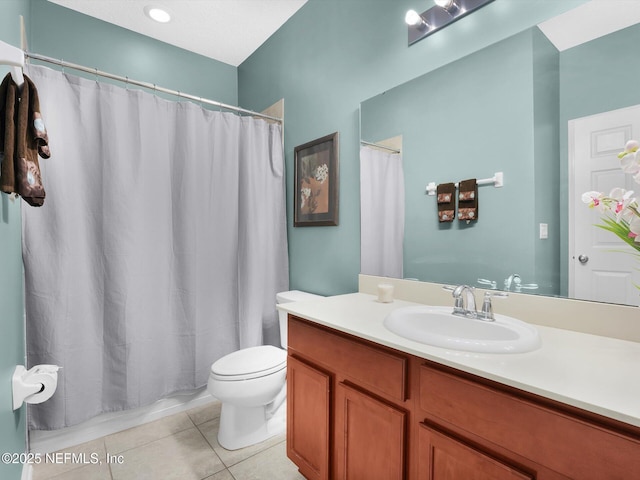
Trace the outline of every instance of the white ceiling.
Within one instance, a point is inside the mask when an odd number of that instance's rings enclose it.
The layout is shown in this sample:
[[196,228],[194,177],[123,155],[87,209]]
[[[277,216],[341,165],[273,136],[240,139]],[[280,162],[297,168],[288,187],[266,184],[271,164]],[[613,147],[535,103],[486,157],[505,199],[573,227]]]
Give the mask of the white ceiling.
[[[54,3],[176,46],[237,67],[247,58],[293,15],[308,0],[77,0],[48,0]],[[592,0],[576,8],[540,24],[540,28],[555,46],[561,51],[640,22],[640,0]],[[162,7],[169,11],[173,18],[169,24],[160,24],[149,19],[142,11],[148,4]]]
[[[170,44],[237,67],[247,58],[292,16],[308,0],[90,0],[48,0],[51,2]],[[168,24],[160,24],[148,18],[142,10],[148,5],[158,6],[170,12],[172,19]]]
[[538,26],[560,52],[565,50],[640,22],[640,0],[591,0],[591,1],[542,23]]

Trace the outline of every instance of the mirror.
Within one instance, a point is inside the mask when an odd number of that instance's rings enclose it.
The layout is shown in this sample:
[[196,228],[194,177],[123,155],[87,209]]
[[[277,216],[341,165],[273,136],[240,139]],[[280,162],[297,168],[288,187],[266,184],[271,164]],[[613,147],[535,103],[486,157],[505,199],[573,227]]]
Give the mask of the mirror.
[[[473,285],[478,287],[504,289],[510,276],[509,291],[568,297],[570,260],[568,223],[569,215],[568,120],[633,105],[640,104],[640,89],[637,85],[640,69],[636,50],[640,40],[640,24],[628,27],[560,52],[539,27],[533,27],[367,100],[361,103],[361,139],[376,143],[401,134],[405,185],[404,277],[439,283]],[[478,186],[478,221],[438,223],[436,196],[426,195],[426,185],[492,177],[497,172],[504,172],[504,187]],[[515,273],[519,276],[519,284],[513,282]]]

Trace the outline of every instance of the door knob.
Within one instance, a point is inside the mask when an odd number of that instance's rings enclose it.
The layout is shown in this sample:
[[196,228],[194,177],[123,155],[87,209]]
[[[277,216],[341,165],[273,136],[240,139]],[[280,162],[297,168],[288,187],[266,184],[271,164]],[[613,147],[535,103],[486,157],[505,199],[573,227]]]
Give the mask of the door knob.
[[585,255],[579,255],[578,259],[581,264],[585,264],[589,261],[589,257]]

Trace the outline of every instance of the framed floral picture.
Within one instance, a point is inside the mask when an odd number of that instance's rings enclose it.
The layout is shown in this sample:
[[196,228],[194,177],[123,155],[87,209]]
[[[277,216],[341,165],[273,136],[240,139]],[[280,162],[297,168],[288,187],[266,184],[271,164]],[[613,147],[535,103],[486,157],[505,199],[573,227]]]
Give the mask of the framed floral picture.
[[338,183],[339,163],[338,132],[326,136],[299,146],[295,148],[294,171],[294,226],[338,226],[338,200],[339,192]]

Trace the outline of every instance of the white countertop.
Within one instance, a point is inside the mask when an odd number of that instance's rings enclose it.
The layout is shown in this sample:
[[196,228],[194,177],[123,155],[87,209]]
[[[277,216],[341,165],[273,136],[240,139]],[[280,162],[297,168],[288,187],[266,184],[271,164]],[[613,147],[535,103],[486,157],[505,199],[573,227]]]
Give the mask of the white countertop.
[[542,347],[532,352],[516,354],[481,354],[455,351],[423,344],[403,338],[387,330],[383,325],[384,317],[394,309],[419,304],[399,300],[386,304],[378,302],[376,296],[362,293],[355,293],[308,301],[280,304],[279,309],[325,326],[369,340],[388,347],[514,387],[640,427],[640,343],[615,339],[543,326],[536,326],[542,339]]

